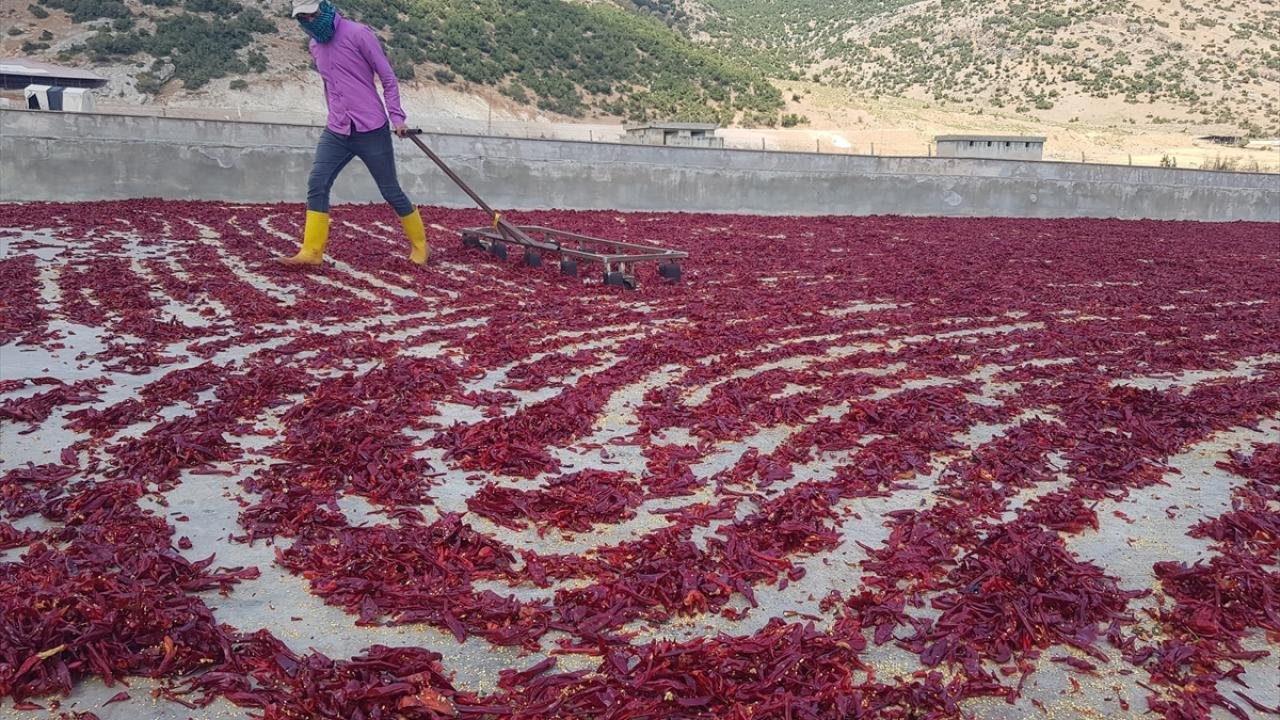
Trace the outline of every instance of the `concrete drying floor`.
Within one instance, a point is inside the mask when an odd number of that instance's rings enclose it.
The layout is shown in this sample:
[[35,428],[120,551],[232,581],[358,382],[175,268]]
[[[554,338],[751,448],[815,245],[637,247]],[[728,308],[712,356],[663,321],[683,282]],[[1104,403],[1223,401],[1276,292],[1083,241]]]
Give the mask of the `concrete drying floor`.
[[[276,544],[232,542],[246,493],[239,482],[267,462],[268,437],[234,438],[250,461],[224,465],[229,476],[183,473],[180,483],[149,508],[168,517],[193,546],[183,554],[195,560],[216,553],[219,566],[257,566],[262,577],[239,584],[229,595],[204,594],[220,621],[246,632],[265,628],[299,652],[313,649],[335,658],[347,658],[374,644],[424,646],[440,652],[457,688],[492,693],[500,669],[531,667],[546,655],[493,646],[478,636],[459,644],[450,633],[427,626],[357,627],[349,614],[310,593],[306,581],[275,564]],[[1192,524],[1230,509],[1230,488],[1241,480],[1214,466],[1227,452],[1280,438],[1280,418],[1271,417],[1254,428],[1235,427],[1184,448],[1168,462],[1167,484],[1137,490],[1098,509],[1099,528],[1066,537],[1069,549],[1118,577],[1125,588],[1158,588],[1150,568],[1160,560],[1195,561],[1209,555],[1209,543],[1186,535]],[[896,509],[928,507],[939,500],[934,485],[947,462],[996,438],[1011,425],[974,425],[956,437],[963,449],[931,458],[932,472],[888,496],[845,501],[844,543],[832,552],[796,557],[808,574],[782,591],[775,585],[756,588],[760,606],[735,623],[715,613],[660,623],[636,622],[637,640],[757,631],[773,616],[792,618],[805,613],[827,618],[815,602],[833,591],[857,588],[864,545],[879,546],[888,535],[883,514]],[[140,375],[107,371],[91,356],[103,350],[113,331],[66,321],[58,312],[67,303],[58,279],[69,259],[90,260],[89,251],[52,218],[48,227],[0,228],[0,260],[33,254],[38,259],[40,295],[32,300],[50,313],[49,328],[62,335],[61,348],[0,345],[3,380],[51,376],[67,382],[104,376],[110,381],[93,407],[108,408],[174,369],[201,363],[176,342],[169,350],[173,360]],[[1137,716],[1146,706],[1145,673],[1120,674],[1125,662],[1118,658],[1088,678],[1047,660],[1031,677],[1015,705],[996,699],[969,701],[964,710],[982,718]],[[802,344],[793,355],[686,389],[685,402],[697,406],[720,381],[774,368],[801,369],[859,351],[897,348],[944,339],[974,340],[998,347],[1002,337],[1040,330],[1045,321],[1010,314],[979,319],[956,317],[923,334],[880,324],[828,339],[821,354]],[[658,366],[646,380],[617,389],[596,421],[593,434],[555,451],[565,470],[644,468],[639,446],[608,445],[639,427],[635,412],[647,390],[673,382],[684,368]],[[716,498],[708,485],[694,497],[645,501],[634,518],[581,535],[508,530],[470,513],[466,522],[512,546],[542,553],[588,553],[591,548],[635,538],[668,522],[651,511]],[[61,711],[91,711],[103,720],[166,720],[184,718],[250,718],[250,712],[222,701],[196,711],[150,697],[154,681],[132,678],[127,701],[102,705],[123,688],[87,678],[61,704]],[[65,413],[78,407],[59,407],[32,431],[24,422],[0,423],[0,472],[25,464],[57,462],[61,450],[79,438],[64,426]],[[453,239],[439,241],[432,271],[470,279],[503,295],[537,301],[542,278],[521,283],[521,268],[498,274],[483,261],[465,257]],[[599,350],[592,372],[619,361],[613,351],[621,340],[680,330],[688,320],[669,312],[654,326],[626,322],[599,332],[557,335],[553,326],[545,333],[555,351]],[[496,303],[441,325],[432,311],[418,313],[411,327],[390,331],[379,324],[391,315],[325,322],[324,333],[373,328],[376,338],[408,340],[432,329],[471,327],[482,333],[487,314],[505,311]],[[1249,378],[1280,358],[1277,352],[1239,358],[1228,370],[1163,372],[1116,380],[1141,387],[1190,388],[1225,377]],[[357,295],[401,294],[419,280],[360,267],[363,258],[347,258],[326,271],[324,282]],[[701,479],[732,466],[749,446],[767,454],[805,425],[781,424],[761,429],[741,441],[718,443],[692,467]],[[437,448],[418,452],[444,474],[431,489],[434,505],[421,507],[429,522],[437,511],[467,512],[466,501],[478,488],[470,472],[445,461]],[[182,279],[178,246],[141,240],[140,233],[121,226],[110,233],[119,243],[106,252],[128,259],[143,279],[157,270],[142,260],[158,258]],[[1015,386],[996,378],[1000,365],[987,365],[954,377],[917,377],[863,399],[877,400],[905,390],[968,379],[979,384],[974,402],[996,403]],[[1280,653],[1257,633],[1252,646],[1273,651],[1269,657],[1244,664],[1255,701],[1280,706]],[[233,344],[211,359],[217,364],[234,364],[315,329],[294,319],[270,326],[285,333],[262,343]],[[291,296],[286,279],[262,272],[238,250],[224,257],[243,281],[286,303]],[[868,647],[864,658],[884,676],[905,675],[920,666],[918,657],[891,644]],[[255,209],[248,214],[269,233],[261,240],[263,256],[288,247],[293,213]],[[846,297],[832,298],[832,318],[910,307],[894,298],[861,296],[855,286]],[[770,493],[802,480],[829,478],[849,453],[823,453]],[[352,495],[340,503],[349,525],[386,522],[379,509]],[[499,390],[515,362],[487,364],[467,386],[467,390]],[[441,401],[436,420],[474,422],[483,418],[479,408]],[[386,222],[359,215],[347,231],[396,241]],[[166,299],[172,317],[196,325],[208,323],[194,305]],[[411,345],[405,353],[461,357],[446,341]],[[518,399],[509,411],[560,393],[560,386],[514,392]],[[522,599],[551,598],[556,588],[495,586]],[[595,667],[596,658],[572,654],[560,658],[559,671]],[[58,717],[56,712],[20,712],[0,700],[0,718]],[[1070,480],[1063,475],[1057,484],[1028,491],[1015,500],[1009,512]],[[601,302],[671,304],[671,296],[638,295]],[[694,273],[683,287],[692,294],[723,280]],[[213,396],[206,391],[194,405],[180,403],[163,411],[162,419],[188,413]],[[278,427],[285,406],[254,419],[259,427]],[[681,445],[692,438],[679,428],[666,430],[661,442]],[[837,418],[850,407],[846,400],[822,409],[818,415]],[[17,529],[48,529],[48,523],[28,518],[14,523]],[[0,396],[4,400],[28,396],[42,389],[30,386]],[[224,230],[203,226],[204,241],[217,244]],[[0,552],[1,562],[19,562],[24,548]],[[199,214],[184,217],[180,208],[170,220],[200,225]],[[144,432],[154,421],[121,430],[119,438]],[[1039,408],[1021,417],[1053,417],[1054,408]],[[539,481],[503,478],[518,487],[536,488]],[[1042,366],[1071,361],[1070,355],[1036,361]],[[710,221],[695,220],[708,236],[717,231]],[[1132,603],[1136,612],[1156,601],[1154,596]],[[897,372],[899,368],[865,368],[871,374]],[[1262,307],[1277,300],[1274,294],[1256,299]],[[730,607],[747,608],[746,600],[736,596]]]

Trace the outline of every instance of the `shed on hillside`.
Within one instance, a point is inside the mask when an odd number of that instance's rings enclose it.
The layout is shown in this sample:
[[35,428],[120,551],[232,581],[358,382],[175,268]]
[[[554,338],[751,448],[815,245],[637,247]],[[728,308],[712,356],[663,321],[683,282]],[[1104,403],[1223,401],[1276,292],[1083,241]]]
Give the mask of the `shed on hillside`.
[[20,90],[32,85],[44,85],[71,88],[101,88],[107,84],[108,79],[87,70],[64,67],[22,58],[0,58],[0,90]]
[[942,135],[934,137],[938,157],[958,157],[1027,160],[1042,160],[1046,138],[1039,136],[958,135]]
[[623,143],[638,144],[695,147],[707,147],[720,148],[724,146],[724,139],[716,136],[715,132],[720,126],[712,123],[699,123],[666,122],[626,126],[622,139]]

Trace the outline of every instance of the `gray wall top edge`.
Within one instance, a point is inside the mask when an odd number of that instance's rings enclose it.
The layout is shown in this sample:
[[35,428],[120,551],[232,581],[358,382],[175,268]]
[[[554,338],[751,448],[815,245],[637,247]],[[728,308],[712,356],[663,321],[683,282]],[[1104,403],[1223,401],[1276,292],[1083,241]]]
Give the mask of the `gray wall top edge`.
[[[801,217],[816,221],[854,217],[873,219],[877,218],[952,219],[978,222],[1035,220],[1054,221],[1073,220],[1095,222],[1176,224],[1181,225],[1189,223],[1217,226],[1227,224],[1252,225],[1271,225],[1280,223],[1280,217],[1273,219],[1219,219],[1126,217],[1104,214],[1079,215],[1043,213],[1014,216],[989,212],[898,209],[891,212],[883,211],[864,212],[855,214],[816,211],[809,209],[782,210],[770,208],[738,209],[702,209],[662,210],[616,204],[595,205],[588,203],[574,206],[534,204],[524,205],[516,203],[502,205],[504,213],[570,212],[611,212],[629,214],[650,214],[725,217],[751,216],[766,217]],[[49,206],[124,203],[146,200],[171,200],[162,194],[153,193],[123,197],[48,200],[10,199],[0,196],[0,203],[21,206]],[[291,200],[245,200],[171,199],[179,203],[210,203],[244,207],[290,205],[305,208],[305,197]],[[441,198],[421,206],[484,212],[467,201]],[[384,207],[385,201],[368,199],[356,200],[334,198],[333,207],[356,206]]]
[[[1150,185],[1280,190],[1280,174],[1205,170],[1062,161],[1033,161],[1004,159],[866,155],[729,148],[668,147],[558,139],[528,138],[447,132],[425,131],[428,136],[466,143],[505,143],[550,151],[558,147],[595,147],[614,155],[635,155],[641,163],[645,154],[675,154],[694,161],[690,165],[699,166],[714,156],[727,157],[729,166],[744,163],[754,165],[765,159],[771,163],[786,164],[803,161],[809,171],[842,171],[836,166],[893,164],[921,167],[921,174],[1006,177],[1005,170],[1040,175],[1058,171],[1083,180],[1100,181],[1085,176],[1100,172],[1109,174],[1119,170],[1138,178],[1153,178],[1140,184]],[[78,133],[73,128],[85,125],[151,123],[179,128],[185,125],[210,126],[223,129],[231,134],[319,132],[322,126],[258,121],[196,119],[110,113],[60,113],[10,108],[0,110],[0,130],[9,137],[15,129],[5,118],[18,121],[23,127],[17,137],[59,139]],[[194,145],[232,148],[237,146],[220,138],[203,141],[198,135],[183,133],[182,142]],[[258,147],[308,147],[310,143],[259,143]],[[175,142],[178,138],[145,138],[141,142]],[[907,170],[876,170],[877,174],[908,174]],[[37,135],[33,124],[43,125],[49,135]],[[680,165],[669,158],[662,164]],[[816,161],[827,168],[814,167]],[[957,169],[944,173],[949,166]]]
[[237,119],[211,119],[176,117],[139,113],[111,112],[55,112],[17,107],[0,108],[0,116],[8,114],[65,118],[121,118],[135,120],[181,123],[214,123],[228,125],[319,129],[323,126],[304,123],[278,122],[271,122]]

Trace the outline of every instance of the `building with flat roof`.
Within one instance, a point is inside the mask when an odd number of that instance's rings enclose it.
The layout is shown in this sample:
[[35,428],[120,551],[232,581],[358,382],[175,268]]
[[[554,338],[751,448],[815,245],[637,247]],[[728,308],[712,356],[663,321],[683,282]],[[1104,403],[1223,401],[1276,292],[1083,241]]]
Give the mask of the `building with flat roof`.
[[724,144],[723,138],[715,136],[715,132],[719,126],[713,123],[662,122],[626,126],[621,142],[635,144],[722,148]]
[[1027,160],[1042,160],[1046,138],[1041,136],[962,135],[939,135],[934,138],[937,157],[958,157]]
[[68,68],[32,60],[19,58],[0,58],[0,90],[21,90],[30,85],[40,85],[73,88],[100,88],[108,83],[106,78],[89,71],[76,68]]

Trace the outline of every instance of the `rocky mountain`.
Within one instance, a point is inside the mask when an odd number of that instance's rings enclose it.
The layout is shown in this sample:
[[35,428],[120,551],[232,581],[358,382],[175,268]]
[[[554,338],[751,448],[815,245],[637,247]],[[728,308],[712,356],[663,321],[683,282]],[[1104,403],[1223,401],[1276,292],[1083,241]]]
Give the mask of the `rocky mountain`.
[[980,109],[991,108],[1043,116],[1094,119],[1101,115],[1126,117],[1131,121],[1225,124],[1254,135],[1280,133],[1280,3],[1270,0],[652,0],[682,18],[683,33],[734,57],[749,60],[773,77],[818,79],[823,83],[850,87],[872,96],[905,96]]
[[[1280,134],[1280,0],[574,0],[338,0],[341,9],[378,29],[400,77],[472,92],[500,93],[513,103],[568,117],[673,118],[759,126],[788,121],[778,81],[813,81],[850,90],[871,99],[901,96],[963,110],[1088,123],[1215,125],[1256,136]],[[280,0],[36,0],[8,4],[0,51],[58,62],[99,66],[131,91],[154,97],[199,90],[215,80],[243,90],[309,67],[303,37]]]

